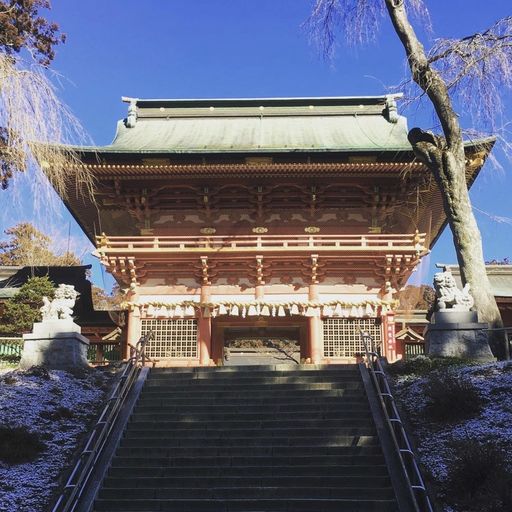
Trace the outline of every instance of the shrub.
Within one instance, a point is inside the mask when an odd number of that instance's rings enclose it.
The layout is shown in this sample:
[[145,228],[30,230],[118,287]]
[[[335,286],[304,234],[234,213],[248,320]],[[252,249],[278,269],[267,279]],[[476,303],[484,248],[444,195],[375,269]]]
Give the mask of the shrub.
[[21,359],[21,356],[16,354],[0,354],[0,363],[5,363],[9,365],[18,365]]
[[14,427],[0,426],[0,460],[8,464],[16,464],[28,462],[35,460],[46,447],[37,434],[28,430],[24,427]]
[[503,451],[489,443],[484,444],[472,439],[457,442],[453,447],[455,454],[448,467],[450,494],[453,498],[458,510],[485,512],[502,512],[506,510],[512,510],[512,475],[507,465],[505,455]]
[[479,415],[483,405],[483,400],[478,391],[469,378],[455,374],[453,371],[436,371],[429,376],[424,385],[424,394],[427,400],[425,411],[430,418],[439,421],[453,421],[465,419]]
[[1,383],[8,385],[14,385],[18,383],[18,380],[15,374],[9,373],[0,378]]
[[46,277],[33,277],[20,287],[15,296],[5,302],[3,311],[0,320],[0,333],[10,335],[18,335],[24,332],[30,332],[34,322],[40,321],[41,317],[40,309],[43,304],[42,296],[46,296],[52,300],[55,291],[53,283]]
[[45,380],[49,380],[50,378],[50,373],[45,367],[36,365],[31,367],[24,372],[26,376],[30,376],[37,377],[41,378]]
[[406,360],[401,360],[387,366],[387,369],[390,374],[397,375],[413,375],[422,376],[434,371],[455,367],[468,365],[468,361],[462,359],[449,357],[437,358],[432,358],[422,355],[417,356]]
[[40,417],[47,420],[55,421],[59,421],[65,419],[70,419],[74,417],[74,413],[68,407],[60,406],[53,410],[40,411]]

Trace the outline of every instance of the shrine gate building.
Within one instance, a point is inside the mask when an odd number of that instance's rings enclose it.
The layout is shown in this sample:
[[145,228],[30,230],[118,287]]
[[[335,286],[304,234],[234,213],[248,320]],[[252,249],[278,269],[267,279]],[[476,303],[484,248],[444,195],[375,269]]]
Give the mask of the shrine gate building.
[[[407,138],[407,121],[396,112],[399,95],[372,97],[164,100],[123,98],[129,104],[127,118],[120,122],[112,145],[78,149],[81,161],[96,177],[95,205],[84,194],[67,198],[66,204],[89,238],[95,242],[99,259],[127,291],[128,343],[134,344],[141,335],[153,329],[155,337],[148,347],[148,355],[166,365],[224,365],[226,340],[238,336],[284,337],[297,339],[301,362],[324,363],[352,360],[362,352],[358,330],[370,331],[389,360],[396,360],[393,294],[403,286],[414,269],[436,240],[446,223],[440,193],[428,169],[416,160]],[[468,184],[477,176],[492,143],[481,142],[466,145]]]

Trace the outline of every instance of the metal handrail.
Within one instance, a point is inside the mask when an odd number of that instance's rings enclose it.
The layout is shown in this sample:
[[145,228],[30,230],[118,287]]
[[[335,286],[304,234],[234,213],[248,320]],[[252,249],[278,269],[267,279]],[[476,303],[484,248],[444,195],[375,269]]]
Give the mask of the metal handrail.
[[65,485],[62,493],[53,508],[51,512],[70,512],[74,511],[97,462],[112,430],[116,420],[139,373],[140,369],[144,365],[146,360],[145,351],[147,343],[152,339],[154,332],[150,331],[137,342],[118,382],[111,394],[84,447]]
[[383,414],[393,441],[394,446],[401,462],[405,479],[415,502],[416,510],[420,512],[434,512],[416,459],[399,413],[377,351],[373,337],[367,332],[360,331],[361,340],[365,349],[366,360],[365,364],[379,398]]

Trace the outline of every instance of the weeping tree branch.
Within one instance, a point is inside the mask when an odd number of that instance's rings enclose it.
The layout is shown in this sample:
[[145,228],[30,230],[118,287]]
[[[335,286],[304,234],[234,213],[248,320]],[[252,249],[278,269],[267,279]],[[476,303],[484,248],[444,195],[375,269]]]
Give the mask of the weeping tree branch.
[[474,120],[489,127],[493,132],[498,128],[496,119],[500,119],[503,108],[502,94],[505,89],[512,89],[512,17],[509,16],[499,20],[484,32],[472,34],[461,39],[437,39],[428,53],[428,59],[430,64],[435,66],[443,77],[449,90],[455,92],[460,99],[461,107],[471,115]]
[[[31,185],[35,188],[45,186],[38,169],[42,169],[44,173],[58,193],[65,196],[76,183],[90,192],[93,184],[91,176],[81,164],[78,156],[69,145],[87,139],[79,121],[59,99],[45,69],[40,64],[24,65],[19,59],[14,61],[11,56],[0,53],[0,183],[2,188],[6,188],[15,175],[21,172],[31,172]],[[43,190],[35,190],[38,196],[42,195]]]

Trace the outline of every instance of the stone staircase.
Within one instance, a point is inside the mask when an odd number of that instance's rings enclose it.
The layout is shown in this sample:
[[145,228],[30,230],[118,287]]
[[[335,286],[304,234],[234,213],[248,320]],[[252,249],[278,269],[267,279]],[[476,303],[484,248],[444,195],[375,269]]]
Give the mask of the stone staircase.
[[342,512],[397,511],[398,507],[379,442],[360,374],[356,365],[333,365],[329,366],[263,366],[191,369],[153,369],[150,373],[94,505],[96,512],[131,511],[228,512],[237,511]]

